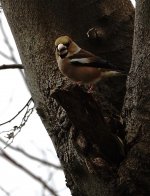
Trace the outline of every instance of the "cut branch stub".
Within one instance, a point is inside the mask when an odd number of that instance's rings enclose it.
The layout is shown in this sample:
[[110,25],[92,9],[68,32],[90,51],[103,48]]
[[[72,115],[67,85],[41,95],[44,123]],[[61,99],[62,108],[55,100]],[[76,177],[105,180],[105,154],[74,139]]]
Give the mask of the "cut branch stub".
[[118,164],[122,161],[124,154],[121,142],[119,140],[115,135],[111,133],[108,126],[105,121],[101,112],[101,108],[99,104],[95,101],[91,95],[83,91],[80,87],[71,85],[66,87],[63,89],[57,89],[51,93],[52,97],[56,99],[59,104],[65,109],[71,121],[74,126],[74,143],[77,150],[79,150],[84,157],[93,158],[93,163],[96,157],[100,157],[113,164]]

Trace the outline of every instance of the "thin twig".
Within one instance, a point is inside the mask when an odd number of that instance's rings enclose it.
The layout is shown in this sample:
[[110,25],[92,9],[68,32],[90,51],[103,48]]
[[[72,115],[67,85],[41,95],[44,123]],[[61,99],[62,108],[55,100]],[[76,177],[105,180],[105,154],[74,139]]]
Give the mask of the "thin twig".
[[10,193],[6,191],[3,187],[0,186],[0,190],[4,192],[6,195],[6,196],[10,196]]
[[24,66],[21,64],[7,64],[9,65],[4,64],[0,66],[0,70],[9,69],[17,69],[15,68],[20,69],[24,69]]
[[56,192],[50,187],[49,188],[48,184],[45,183],[47,182],[45,182],[39,177],[35,175],[30,171],[26,168],[11,157],[3,150],[1,150],[1,154],[0,155],[5,158],[5,159],[9,161],[17,167],[23,171],[31,177],[43,185],[52,195],[57,196]]
[[[10,53],[10,57],[5,54],[4,53],[0,51],[1,55],[8,59],[12,61],[16,64],[17,64],[17,61],[15,57],[13,47],[12,47],[6,34],[2,23],[2,21],[0,18],[0,25],[1,31],[3,35],[4,39],[4,41],[6,44],[8,48]],[[23,72],[20,68],[19,71],[21,74],[26,85],[25,78],[25,77]]]
[[11,60],[9,56],[3,52],[1,51],[0,50],[0,55],[9,60]]
[[9,145],[13,143],[14,139],[19,133],[25,125],[32,113],[34,109],[34,105],[31,109],[30,106],[30,102],[29,105],[27,105],[26,111],[19,126],[14,126],[13,129],[11,129],[9,134],[7,134],[6,138],[8,138],[7,144],[4,148],[4,149],[9,146]]
[[0,126],[4,125],[11,122],[13,120],[25,109],[29,104],[30,106],[31,101],[34,101],[32,100],[34,99],[30,98],[26,105],[12,118],[9,120],[5,122],[0,124]]
[[[53,167],[56,169],[62,169],[62,167],[60,166],[58,166],[49,162],[36,157],[32,155],[27,153],[27,152],[20,148],[12,146],[13,145],[9,145],[9,149],[10,148],[14,150],[19,152],[20,153],[21,153],[29,158],[33,160],[41,163],[48,166]],[[0,140],[3,144],[7,145],[7,144],[4,140],[0,138]]]
[[16,136],[17,135],[18,135],[21,130],[23,126],[25,126],[26,123],[34,110],[34,105],[33,107],[29,106],[31,105],[31,101],[33,101],[31,97],[30,99],[27,103],[13,118],[6,122],[1,124],[2,125],[6,124],[12,121],[13,120],[26,108],[26,111],[23,117],[19,126],[14,126],[11,130],[5,131],[1,131],[0,134],[8,132],[6,133],[8,133],[7,136],[4,136],[8,139],[7,144],[4,148],[8,147],[12,142],[13,144],[14,139]]
[[10,52],[10,60],[11,60],[16,63],[17,63],[17,61],[15,57],[13,47],[12,47],[6,34],[3,26],[2,23],[1,18],[0,20],[0,25],[1,31],[3,35],[4,39],[4,41],[6,44]]

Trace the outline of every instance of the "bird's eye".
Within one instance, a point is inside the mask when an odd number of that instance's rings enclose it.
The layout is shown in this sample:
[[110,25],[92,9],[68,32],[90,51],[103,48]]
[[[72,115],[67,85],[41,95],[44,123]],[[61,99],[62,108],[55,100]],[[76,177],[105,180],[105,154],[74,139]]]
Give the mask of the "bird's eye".
[[70,43],[69,41],[68,43],[64,44],[67,48],[69,47]]

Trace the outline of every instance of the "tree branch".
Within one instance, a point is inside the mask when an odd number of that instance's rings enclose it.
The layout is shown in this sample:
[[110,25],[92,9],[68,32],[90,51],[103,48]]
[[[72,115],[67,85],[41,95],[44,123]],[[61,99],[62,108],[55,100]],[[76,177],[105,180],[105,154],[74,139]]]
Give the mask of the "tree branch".
[[17,167],[19,168],[31,177],[43,185],[52,195],[57,196],[56,192],[51,188],[47,185],[49,184],[47,184],[39,177],[35,175],[30,171],[26,168],[11,157],[4,151],[1,150],[1,154],[0,155],[2,156],[7,160],[13,164]]
[[[28,153],[22,149],[17,147],[15,147],[11,145],[9,145],[9,149],[10,148],[20,153],[21,153],[31,159],[35,161],[37,161],[47,166],[53,167],[53,168],[57,169],[61,169],[62,171],[62,167],[51,163],[47,161],[43,160]],[[3,140],[0,138],[0,140],[3,144],[7,145],[7,143]]]
[[6,191],[3,187],[0,186],[0,190],[4,192],[6,196],[10,196],[10,193]]
[[29,99],[29,100],[23,108],[13,117],[9,120],[5,122],[0,124],[0,126],[4,125],[11,122],[13,120],[24,110],[27,106],[29,106],[32,100],[32,98]]
[[2,24],[1,18],[0,21],[0,26],[2,34],[4,38],[4,42],[5,42],[10,52],[10,57],[5,57],[11,60],[16,63],[17,63],[17,61],[15,57],[13,48],[10,43],[7,35],[6,34],[6,33]]
[[4,64],[0,66],[0,70],[9,69],[24,69],[24,66],[21,64],[7,64],[9,65]]
[[[8,38],[8,36],[7,36],[2,23],[1,18],[0,21],[0,27],[2,34],[4,38],[4,41],[6,45],[7,46],[10,53],[10,56],[9,56],[1,51],[0,50],[0,55],[1,55],[5,58],[9,60],[10,60],[16,64],[17,64],[17,60],[14,54],[14,52],[13,47],[12,47]],[[26,83],[25,80],[24,74],[22,70],[20,70],[24,68],[20,68],[18,67],[21,74],[25,83]],[[11,67],[14,68],[16,67]]]

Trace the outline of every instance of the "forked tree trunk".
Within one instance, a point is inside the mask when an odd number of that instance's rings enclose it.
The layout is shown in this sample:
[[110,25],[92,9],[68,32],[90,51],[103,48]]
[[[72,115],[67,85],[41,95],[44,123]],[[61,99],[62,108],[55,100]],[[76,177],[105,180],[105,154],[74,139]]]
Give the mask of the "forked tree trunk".
[[[148,39],[150,35],[145,33],[145,29],[149,32],[149,22],[148,17],[150,10],[145,4],[148,6],[148,0],[139,3],[136,15],[136,31],[134,45],[134,57],[130,76],[128,80],[127,89],[127,93],[125,89],[126,76],[114,78],[99,82],[95,91],[92,95],[86,94],[87,88],[74,85],[60,74],[55,61],[54,52],[54,42],[57,37],[61,35],[69,35],[82,47],[93,52],[119,66],[122,65],[127,71],[131,63],[131,58],[134,16],[134,8],[129,0],[87,0],[83,1],[79,0],[46,0],[42,1],[34,0],[2,0],[2,5],[15,39],[22,61],[25,66],[25,71],[27,82],[34,100],[37,111],[55,146],[57,153],[65,172],[67,184],[71,191],[73,196],[86,196],[137,195],[148,195],[149,191],[149,175],[148,171],[149,162],[145,159],[148,155],[148,151],[146,147],[149,142],[148,126],[149,116],[149,101],[147,96],[148,90],[147,80],[149,80],[148,75],[148,67],[147,63],[149,58],[147,54],[149,47]],[[119,153],[116,149],[114,142],[114,135],[119,134],[124,128],[116,119],[121,113],[125,92],[126,96],[124,111],[128,111],[127,122],[127,132],[128,154],[124,162],[119,166],[109,161],[110,156],[116,157],[116,162]],[[144,134],[147,133],[147,137],[141,136],[140,140],[136,137],[138,130]],[[147,21],[143,21],[144,15]],[[122,131],[120,136],[123,137]],[[136,141],[138,144],[134,145]]]

